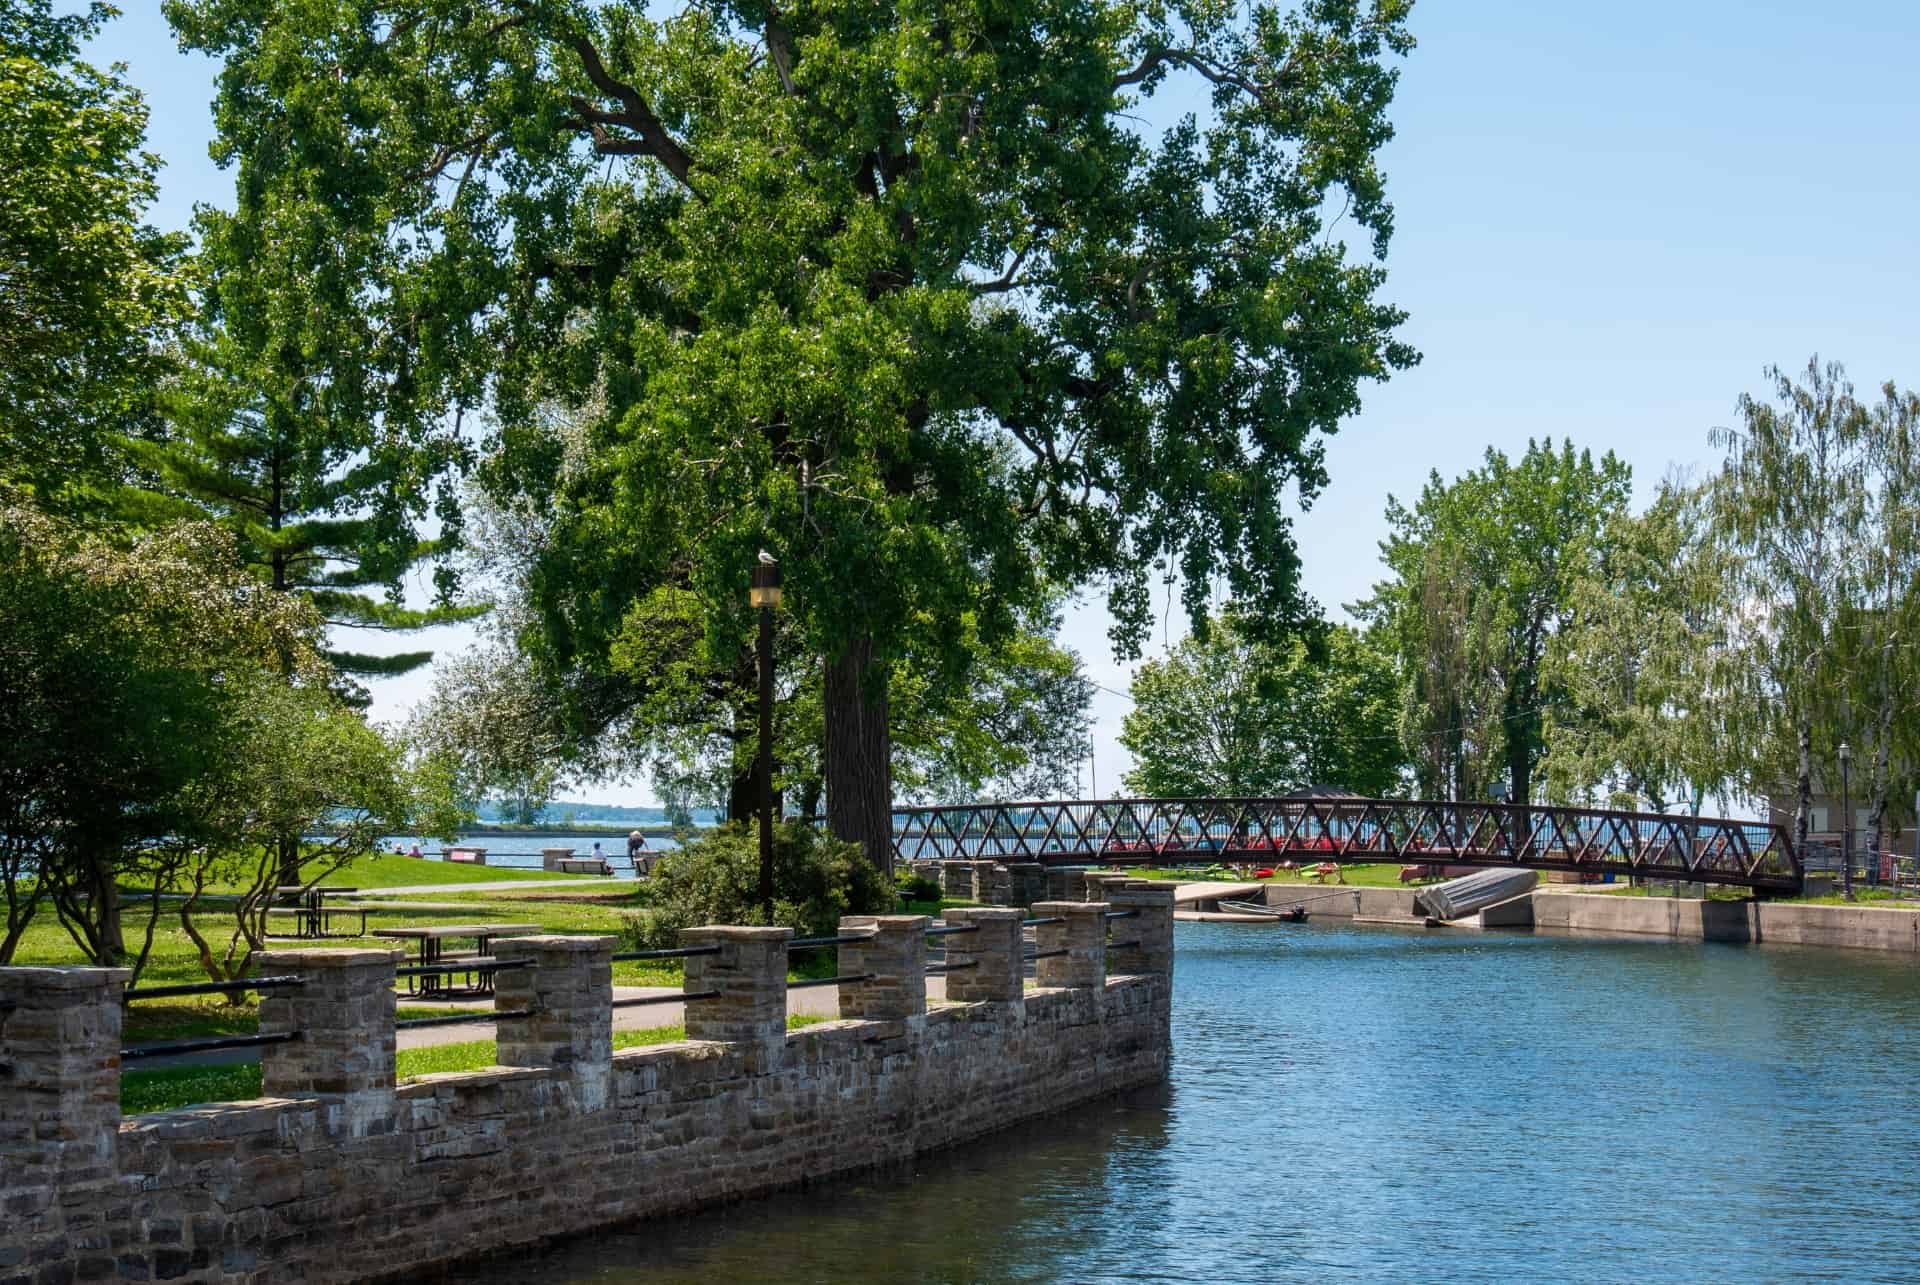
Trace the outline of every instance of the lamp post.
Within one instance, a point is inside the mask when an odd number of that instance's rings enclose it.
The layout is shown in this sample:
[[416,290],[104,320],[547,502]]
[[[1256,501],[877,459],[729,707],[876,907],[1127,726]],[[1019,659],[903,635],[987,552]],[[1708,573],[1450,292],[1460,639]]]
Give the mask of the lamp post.
[[1853,832],[1853,820],[1850,796],[1850,771],[1851,749],[1845,741],[1838,748],[1842,790],[1842,880],[1844,897],[1850,901],[1854,899],[1852,866]]
[[780,605],[782,597],[780,569],[774,558],[762,549],[751,575],[749,601],[758,612],[757,662],[759,687],[759,740],[756,767],[759,819],[759,900],[770,924],[772,919],[774,897],[773,858],[772,713],[774,684],[773,663],[773,610]]

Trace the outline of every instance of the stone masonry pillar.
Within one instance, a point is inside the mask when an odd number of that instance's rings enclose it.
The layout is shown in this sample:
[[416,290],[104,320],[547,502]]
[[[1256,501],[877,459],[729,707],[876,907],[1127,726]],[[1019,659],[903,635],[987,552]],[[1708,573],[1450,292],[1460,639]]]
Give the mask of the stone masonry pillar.
[[975,903],[983,905],[993,904],[994,888],[994,862],[990,860],[977,860],[970,863],[970,888],[968,894]]
[[1033,902],[1046,899],[1045,867],[1036,861],[1008,864],[1011,897],[1009,904],[1024,907],[1030,906]]
[[977,931],[942,936],[949,971],[944,974],[946,999],[956,1002],[994,1001],[999,1002],[1020,1001],[1025,991],[1021,924],[1026,912],[1010,908],[949,908],[942,913],[947,925],[977,925]]
[[684,989],[689,995],[705,991],[720,992],[713,998],[686,1001],[685,1008],[686,1036],[691,1040],[719,1041],[766,1051],[784,1048],[787,995],[787,942],[794,936],[791,928],[767,926],[708,926],[681,930],[682,946],[718,946],[720,953],[686,958]]
[[1169,885],[1143,880],[1130,880],[1121,884],[1108,884],[1105,896],[1113,911],[1137,911],[1132,918],[1108,920],[1112,941],[1138,944],[1108,948],[1107,969],[1110,974],[1171,976],[1173,967],[1173,931],[1174,889]]
[[1084,890],[1083,898],[1088,901],[1104,900],[1104,890],[1109,887],[1120,885],[1130,881],[1133,877],[1123,873],[1095,871],[1083,873]]
[[[75,967],[0,967],[0,1250],[57,1230],[58,1206],[63,1189],[115,1177],[120,1113],[121,996],[131,970]],[[23,1262],[0,1254],[0,1262]]]
[[843,916],[838,927],[841,936],[870,931],[874,934],[867,942],[839,947],[839,972],[844,975],[874,974],[871,981],[843,984],[839,986],[839,1015],[842,1019],[901,1020],[923,1017],[926,1011],[927,916],[919,915]]
[[365,949],[298,949],[261,952],[254,957],[265,974],[298,974],[306,979],[304,986],[261,992],[259,1033],[298,1032],[294,1041],[262,1046],[262,1093],[266,1097],[340,1096],[349,1104],[349,1130],[390,1110],[395,1084],[395,964],[403,952]]
[[1037,982],[1041,988],[1098,988],[1104,985],[1106,928],[1105,911],[1109,908],[1105,902],[1041,902],[1031,908],[1035,918],[1061,918],[1063,923],[1038,925],[1036,931],[1036,951],[1041,954],[1064,948],[1067,954],[1037,960]]
[[972,883],[972,867],[969,861],[949,860],[941,863],[941,877],[943,896],[951,898],[971,898],[973,894]]
[[495,1007],[498,1012],[533,1010],[531,1017],[498,1020],[496,1062],[501,1066],[554,1068],[572,1078],[582,1109],[601,1110],[610,1100],[612,1040],[611,954],[617,939],[609,936],[536,935],[498,940],[494,951],[501,962],[531,961],[532,967],[504,969],[495,974]]

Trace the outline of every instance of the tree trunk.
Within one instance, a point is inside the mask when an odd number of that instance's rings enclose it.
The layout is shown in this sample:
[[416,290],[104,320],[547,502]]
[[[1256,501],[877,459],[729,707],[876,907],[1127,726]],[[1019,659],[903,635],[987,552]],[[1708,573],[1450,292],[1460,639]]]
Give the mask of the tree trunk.
[[300,836],[296,834],[280,834],[276,840],[277,854],[278,886],[295,887],[302,885],[302,862],[300,848]]
[[1532,826],[1528,809],[1531,801],[1530,756],[1527,745],[1519,731],[1510,733],[1508,752],[1508,764],[1510,780],[1509,801],[1514,810],[1511,815],[1515,831],[1516,850],[1525,855],[1533,850],[1530,840]]
[[838,658],[829,658],[823,679],[826,735],[825,778],[828,826],[837,838],[858,844],[875,868],[890,876],[892,869],[891,818],[891,756],[886,668],[874,661],[870,636],[854,640]]
[[92,901],[91,911],[98,936],[98,957],[95,962],[102,967],[117,967],[126,956],[122,910],[113,868],[110,863],[96,863],[90,894]]

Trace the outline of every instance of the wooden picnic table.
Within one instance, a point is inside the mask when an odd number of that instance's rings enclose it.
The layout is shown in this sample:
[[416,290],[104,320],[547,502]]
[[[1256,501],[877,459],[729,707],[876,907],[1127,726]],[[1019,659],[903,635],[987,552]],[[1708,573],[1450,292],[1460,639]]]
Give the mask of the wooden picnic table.
[[[495,937],[521,935],[544,931],[540,924],[481,923],[387,928],[372,931],[374,937],[418,941],[418,965],[426,966],[445,962],[444,943],[448,938],[473,938],[476,942],[476,957],[489,957],[492,953],[492,941]],[[408,993],[431,995],[451,990],[445,984],[448,975],[429,974],[409,980]],[[491,970],[469,975],[467,989],[478,994],[490,993],[494,989]]]
[[[357,893],[358,888],[326,887],[318,886],[296,886],[276,886],[273,891],[276,899],[294,899],[297,916],[295,937],[319,939],[327,935],[325,930],[329,913],[322,900],[328,895],[347,895]],[[362,911],[362,931],[365,925],[365,915]]]

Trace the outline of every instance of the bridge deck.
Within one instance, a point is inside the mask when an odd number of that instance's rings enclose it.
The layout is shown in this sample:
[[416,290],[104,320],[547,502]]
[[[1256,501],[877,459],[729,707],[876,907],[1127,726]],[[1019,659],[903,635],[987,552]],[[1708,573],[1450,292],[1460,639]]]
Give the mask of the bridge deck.
[[1802,867],[1783,828],[1759,822],[1566,807],[1347,798],[1275,799],[1137,799],[1023,802],[898,808],[894,812],[894,850],[899,859],[982,858],[1048,864],[1166,865],[1211,862],[1399,862],[1507,867],[1632,875],[1796,893],[1801,887]]

